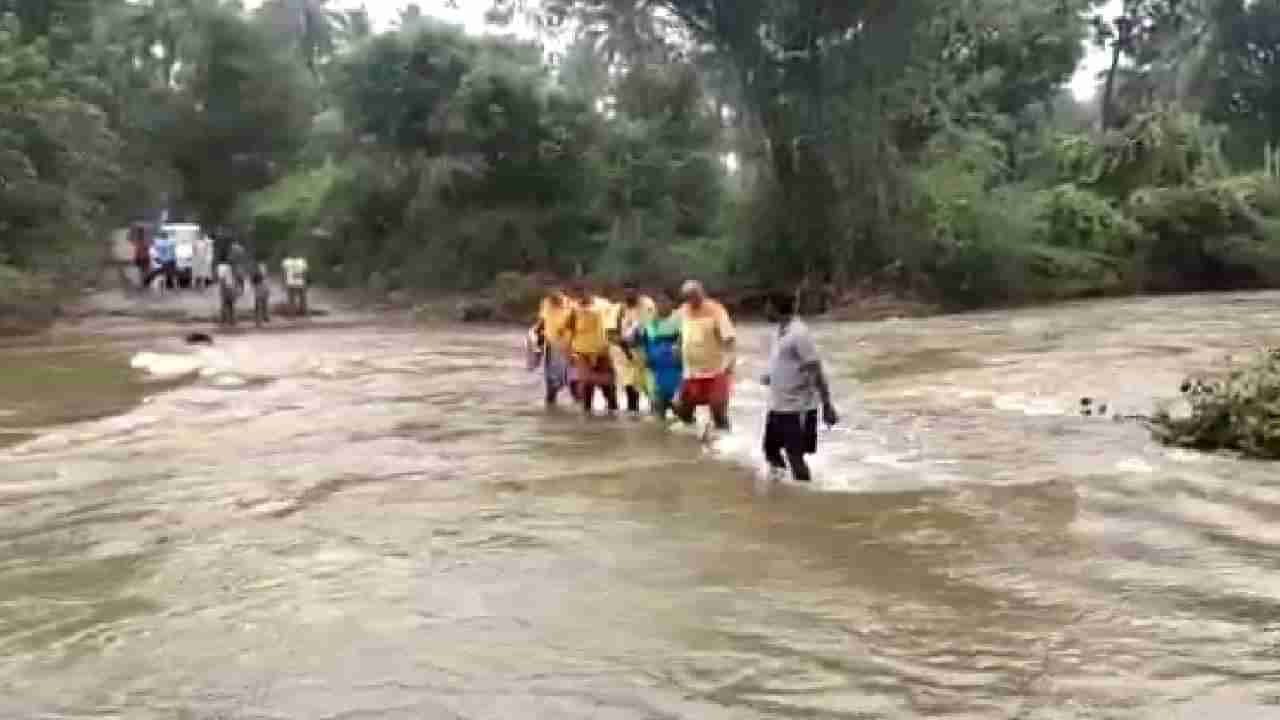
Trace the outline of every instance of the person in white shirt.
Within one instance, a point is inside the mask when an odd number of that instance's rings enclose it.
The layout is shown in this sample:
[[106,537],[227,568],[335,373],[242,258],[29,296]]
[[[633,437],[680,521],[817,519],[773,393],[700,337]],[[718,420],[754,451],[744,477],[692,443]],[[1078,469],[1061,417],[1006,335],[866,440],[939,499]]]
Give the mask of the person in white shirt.
[[223,262],[217,266],[217,279],[220,302],[220,323],[229,327],[233,327],[237,324],[236,313],[236,302],[240,293],[237,276],[231,264]]
[[212,285],[214,281],[213,264],[213,244],[211,239],[202,233],[194,244],[194,255],[192,265],[192,278],[193,286],[202,290]]
[[266,263],[258,263],[251,277],[254,299],[254,311],[255,325],[259,327],[270,322],[269,312],[270,300],[270,285]]
[[298,317],[304,317],[308,314],[307,303],[307,283],[308,263],[305,258],[297,256],[289,256],[281,263],[284,274],[288,305],[292,314]]
[[770,306],[771,319],[779,324],[770,356],[767,373],[761,381],[769,387],[768,410],[763,448],[772,472],[783,472],[789,465],[793,478],[800,482],[810,482],[812,477],[804,456],[816,453],[820,405],[826,425],[833,426],[840,420],[833,404],[817,347],[805,323],[795,315],[794,299],[788,298]]

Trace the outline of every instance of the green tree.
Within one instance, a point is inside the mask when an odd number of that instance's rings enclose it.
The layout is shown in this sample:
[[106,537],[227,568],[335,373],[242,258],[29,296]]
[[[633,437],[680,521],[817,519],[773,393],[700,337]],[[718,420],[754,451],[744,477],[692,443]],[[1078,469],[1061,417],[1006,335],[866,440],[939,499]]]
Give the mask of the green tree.
[[1244,167],[1257,167],[1261,164],[1263,147],[1280,143],[1280,3],[1275,0],[1259,0],[1255,2],[1232,1],[1222,3],[1217,14],[1213,47],[1204,59],[1198,86],[1204,92],[1202,105],[1207,117],[1228,127],[1231,131],[1226,140],[1226,151],[1235,162]]
[[57,263],[68,248],[91,237],[105,218],[118,174],[119,141],[101,108],[81,98],[87,88],[75,68],[66,63],[55,65],[51,62],[46,39],[39,36],[26,41],[10,22],[0,26],[0,262],[12,261],[22,265]]
[[280,175],[305,140],[314,105],[307,93],[301,67],[258,26],[233,9],[215,7],[202,10],[198,19],[198,35],[186,57],[178,84],[179,109],[173,118],[177,125],[163,128],[166,145],[172,150],[173,165],[182,178],[185,197],[203,223],[213,225],[226,222],[242,196],[263,187]]

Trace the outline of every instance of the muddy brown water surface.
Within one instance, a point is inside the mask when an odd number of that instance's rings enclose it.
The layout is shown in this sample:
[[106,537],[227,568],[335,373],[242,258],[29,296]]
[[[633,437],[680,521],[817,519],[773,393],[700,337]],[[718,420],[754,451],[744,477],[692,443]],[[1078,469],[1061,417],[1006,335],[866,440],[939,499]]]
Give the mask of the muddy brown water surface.
[[1183,375],[1280,338],[1280,294],[1144,299],[875,324],[816,325],[848,424],[824,435],[816,487],[770,486],[758,473],[763,388],[750,381],[764,358],[767,328],[747,328],[733,433],[706,450],[692,435],[626,419],[593,421],[540,407],[537,378],[523,371],[519,332],[466,328],[348,327],[222,336],[213,348],[192,351],[165,333],[64,333],[0,350],[0,718],[1029,718],[1275,718],[1280,714],[1280,479],[1277,466],[1161,448],[1139,426],[1078,417],[1079,397],[1096,397],[1120,412],[1145,412],[1173,394]]

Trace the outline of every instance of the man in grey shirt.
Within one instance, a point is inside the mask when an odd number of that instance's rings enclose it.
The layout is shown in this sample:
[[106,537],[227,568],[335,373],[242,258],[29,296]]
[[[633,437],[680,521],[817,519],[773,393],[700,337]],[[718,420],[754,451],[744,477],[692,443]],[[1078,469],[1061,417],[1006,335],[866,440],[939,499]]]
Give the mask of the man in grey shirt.
[[795,314],[794,301],[788,298],[771,306],[770,319],[778,323],[778,330],[771,351],[767,373],[762,380],[769,388],[768,411],[763,445],[766,459],[773,471],[782,472],[789,466],[795,481],[810,482],[812,477],[804,456],[816,453],[819,402],[824,420],[829,427],[835,425],[839,418],[833,405],[817,347],[807,327]]

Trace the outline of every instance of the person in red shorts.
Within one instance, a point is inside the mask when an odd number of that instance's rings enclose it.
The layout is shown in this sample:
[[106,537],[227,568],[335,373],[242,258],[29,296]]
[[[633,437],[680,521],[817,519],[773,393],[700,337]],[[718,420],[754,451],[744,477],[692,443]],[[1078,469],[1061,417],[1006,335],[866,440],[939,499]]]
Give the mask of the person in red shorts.
[[685,304],[680,308],[681,322],[681,352],[683,360],[684,378],[675,405],[675,414],[686,424],[694,423],[696,407],[704,406],[709,408],[716,430],[728,430],[730,426],[728,408],[735,362],[736,331],[727,311],[721,304],[707,297],[705,290],[699,282],[691,280],[684,284],[681,293]]

